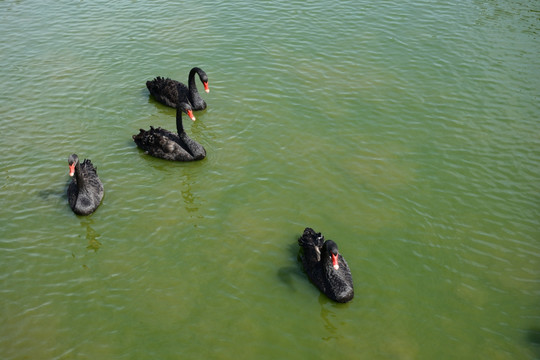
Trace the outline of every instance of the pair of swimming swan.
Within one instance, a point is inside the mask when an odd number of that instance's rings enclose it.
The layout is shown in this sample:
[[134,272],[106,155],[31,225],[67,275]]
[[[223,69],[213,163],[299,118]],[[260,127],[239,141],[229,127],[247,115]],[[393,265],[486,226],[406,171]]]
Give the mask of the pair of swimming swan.
[[[184,130],[182,120],[182,112],[186,113],[195,122],[193,111],[205,109],[207,105],[198,92],[195,82],[195,75],[197,73],[204,86],[205,91],[209,92],[207,75],[202,69],[195,67],[190,70],[188,81],[188,87],[178,81],[167,78],[157,77],[145,84],[157,101],[176,108],[176,120],[177,134],[161,128],[150,127],[150,131],[141,129],[139,134],[133,135],[133,139],[137,145],[150,155],[168,160],[181,161],[192,161],[204,159],[206,155],[204,147],[189,137]],[[73,212],[79,215],[88,215],[95,211],[100,204],[104,194],[104,187],[91,160],[86,159],[81,163],[77,155],[73,154],[68,157],[69,173],[72,178],[67,190],[68,202]]]
[[135,143],[148,154],[152,156],[168,160],[179,161],[194,161],[203,159],[207,155],[204,147],[188,136],[184,129],[182,121],[182,112],[186,113],[194,122],[196,120],[193,114],[193,110],[201,110],[205,109],[207,105],[198,92],[195,81],[195,74],[198,74],[199,78],[203,84],[206,92],[209,93],[208,78],[205,72],[197,67],[193,67],[190,72],[188,79],[188,87],[178,81],[167,78],[157,77],[151,81],[147,81],[146,85],[151,95],[158,101],[168,106],[176,107],[176,119],[177,133],[171,132],[160,127],[156,129],[152,127],[148,130],[140,129],[140,133],[132,137]]

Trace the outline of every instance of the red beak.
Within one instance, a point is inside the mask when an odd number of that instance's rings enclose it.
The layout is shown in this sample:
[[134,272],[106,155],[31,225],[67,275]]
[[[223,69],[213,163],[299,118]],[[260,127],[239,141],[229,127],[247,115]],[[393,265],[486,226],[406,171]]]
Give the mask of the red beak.
[[74,174],[75,170],[75,163],[74,163],[70,165],[69,166],[69,175],[71,178]]
[[193,111],[191,110],[187,110],[187,114],[190,118],[193,121],[197,120],[196,119],[194,115],[193,116]]
[[332,257],[332,260],[334,269],[337,270],[339,269],[338,259],[338,255],[332,254],[331,253]]
[[205,90],[206,93],[210,93],[209,92],[208,82],[203,82],[203,83]]

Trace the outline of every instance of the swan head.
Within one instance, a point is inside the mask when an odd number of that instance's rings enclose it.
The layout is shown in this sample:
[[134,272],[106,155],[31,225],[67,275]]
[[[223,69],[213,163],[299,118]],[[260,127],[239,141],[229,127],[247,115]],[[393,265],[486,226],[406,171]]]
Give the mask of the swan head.
[[323,251],[330,255],[332,262],[332,266],[335,270],[339,270],[339,262],[338,264],[339,256],[338,247],[336,243],[331,240],[327,240],[324,244],[323,247]]
[[208,77],[205,72],[201,69],[197,67],[195,69],[197,72],[202,83],[203,83],[204,87],[206,93],[209,93],[208,81]]
[[193,110],[190,104],[185,102],[181,102],[178,106],[182,109],[183,113],[184,111],[192,121],[196,121],[196,119],[193,113]]
[[73,177],[75,172],[75,168],[79,160],[78,156],[75,154],[71,154],[68,159],[69,171],[69,176],[72,177]]

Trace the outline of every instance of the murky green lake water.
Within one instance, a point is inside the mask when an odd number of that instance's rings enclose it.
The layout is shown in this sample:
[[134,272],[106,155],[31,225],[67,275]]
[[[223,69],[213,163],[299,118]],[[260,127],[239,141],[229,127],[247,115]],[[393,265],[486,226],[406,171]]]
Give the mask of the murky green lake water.
[[[0,359],[443,359],[532,359],[540,357],[540,109],[539,4],[534,1],[272,1],[104,2],[106,1],[0,1],[0,122],[2,133],[0,171]],[[175,111],[151,100],[144,83],[158,74],[185,81],[192,66],[201,66],[209,76],[208,110],[196,113],[197,121],[186,123],[187,132],[207,149],[207,159],[194,163],[173,163],[149,157],[137,149],[130,136],[151,125],[174,129]],[[330,302],[308,281],[298,261],[297,238],[308,225],[337,242],[352,271],[357,297],[346,305]],[[85,218],[74,215],[67,204],[68,156],[74,152],[93,161],[105,186],[105,197],[97,212]]]

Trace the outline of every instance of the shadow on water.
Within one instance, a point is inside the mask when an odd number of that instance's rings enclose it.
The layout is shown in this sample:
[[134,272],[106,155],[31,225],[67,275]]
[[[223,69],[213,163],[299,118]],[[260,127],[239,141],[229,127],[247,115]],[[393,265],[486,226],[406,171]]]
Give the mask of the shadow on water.
[[62,188],[55,187],[53,188],[40,190],[37,195],[42,199],[46,201],[53,199],[65,201],[67,201],[67,191],[69,184],[71,180],[67,181]]
[[527,341],[531,344],[532,344],[537,357],[538,358],[540,358],[540,328],[530,328],[527,332]]
[[285,284],[293,291],[296,291],[296,288],[294,287],[293,278],[297,277],[300,278],[301,273],[299,272],[299,268],[294,266],[288,266],[286,267],[282,267],[278,270],[277,274],[279,279]]
[[[52,197],[55,198],[67,198],[65,191],[63,192],[58,191],[58,189],[54,188],[55,189],[51,188],[52,189],[46,189],[39,191],[39,197],[43,199],[43,200],[47,200]],[[65,186],[65,187],[67,191],[67,186]]]
[[71,180],[65,183],[63,187],[60,186],[47,189],[43,189],[38,191],[37,196],[49,206],[60,209],[61,207],[66,206],[71,212],[68,202],[67,190]]
[[277,272],[278,278],[285,284],[293,291],[296,291],[293,279],[295,278],[302,279],[306,280],[307,278],[303,272],[301,263],[300,258],[299,247],[296,242],[291,242],[287,247],[288,257],[292,259],[297,259],[296,266],[287,266],[279,268]]

